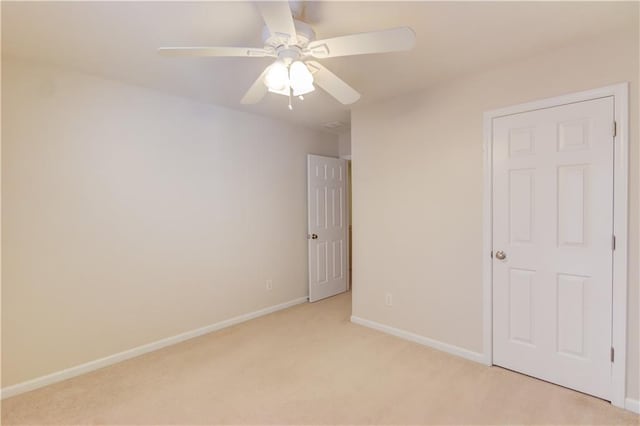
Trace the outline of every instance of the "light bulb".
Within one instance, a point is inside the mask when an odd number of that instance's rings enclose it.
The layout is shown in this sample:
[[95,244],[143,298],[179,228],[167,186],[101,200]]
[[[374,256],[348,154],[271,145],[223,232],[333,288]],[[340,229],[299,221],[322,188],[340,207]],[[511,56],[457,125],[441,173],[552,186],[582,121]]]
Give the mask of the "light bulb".
[[265,76],[264,81],[265,85],[270,89],[274,91],[281,91],[287,88],[289,84],[289,78],[288,71],[286,65],[282,62],[276,60],[269,68]]
[[313,76],[305,64],[300,61],[295,61],[290,65],[289,74],[290,85],[292,86],[294,96],[303,95],[312,91],[315,90],[313,83]]

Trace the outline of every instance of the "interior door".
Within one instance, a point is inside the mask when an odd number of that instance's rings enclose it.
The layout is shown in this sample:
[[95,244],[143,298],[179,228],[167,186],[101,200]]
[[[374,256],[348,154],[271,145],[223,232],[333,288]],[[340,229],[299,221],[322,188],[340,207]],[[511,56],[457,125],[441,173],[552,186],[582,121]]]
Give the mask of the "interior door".
[[495,364],[609,400],[611,388],[611,367],[613,195],[614,106],[612,97],[608,97],[501,117],[493,120],[493,351]]
[[309,265],[309,300],[312,302],[347,291],[347,221],[346,196],[347,184],[346,161],[335,158],[312,155],[308,155],[308,243]]

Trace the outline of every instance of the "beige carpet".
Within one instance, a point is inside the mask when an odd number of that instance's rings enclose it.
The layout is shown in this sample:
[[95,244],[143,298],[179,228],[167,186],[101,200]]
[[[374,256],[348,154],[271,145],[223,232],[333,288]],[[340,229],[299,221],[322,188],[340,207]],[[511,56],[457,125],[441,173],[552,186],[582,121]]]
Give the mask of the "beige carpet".
[[2,423],[115,424],[384,424],[516,424],[529,423],[580,424],[639,424],[639,417],[601,400],[541,381],[495,367],[491,368],[349,323],[351,295],[346,294],[313,304],[305,304],[214,333],[45,388],[2,401]]

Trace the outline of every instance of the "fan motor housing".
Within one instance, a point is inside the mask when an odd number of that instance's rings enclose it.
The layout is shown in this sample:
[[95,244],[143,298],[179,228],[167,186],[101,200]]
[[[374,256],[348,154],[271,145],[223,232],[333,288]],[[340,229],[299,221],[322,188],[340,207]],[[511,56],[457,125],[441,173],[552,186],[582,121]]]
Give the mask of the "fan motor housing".
[[[306,47],[311,41],[315,40],[315,33],[310,25],[301,21],[293,19],[296,31],[296,35],[297,41],[295,45],[300,49]],[[270,47],[278,51],[279,48],[283,47],[295,47],[293,46],[289,46],[289,34],[271,34],[267,26],[264,26],[262,32],[262,37],[265,47]]]

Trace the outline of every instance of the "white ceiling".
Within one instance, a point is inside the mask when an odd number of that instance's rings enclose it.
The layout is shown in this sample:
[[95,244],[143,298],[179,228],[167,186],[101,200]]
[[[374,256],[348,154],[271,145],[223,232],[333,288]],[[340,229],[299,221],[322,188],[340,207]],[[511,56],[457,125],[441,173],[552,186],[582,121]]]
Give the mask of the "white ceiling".
[[[293,111],[287,110],[285,97],[269,94],[259,105],[243,106],[239,102],[246,90],[270,62],[269,58],[169,58],[157,56],[156,48],[160,46],[206,45],[261,46],[262,19],[251,2],[10,2],[2,1],[2,54],[45,62],[204,101],[319,128],[324,123],[337,120],[349,123],[349,107],[342,105],[320,90],[308,95],[303,103],[296,103]],[[637,4],[601,2],[534,3],[496,2],[294,2],[294,8],[304,8],[305,20],[314,26],[318,38],[322,38],[407,25],[413,28],[417,36],[417,48],[409,52],[325,59],[321,62],[362,94],[361,104],[428,86],[456,75],[465,74],[591,37],[605,32],[637,25]]]

